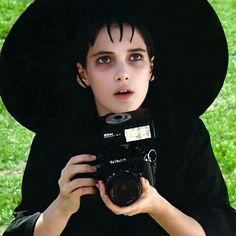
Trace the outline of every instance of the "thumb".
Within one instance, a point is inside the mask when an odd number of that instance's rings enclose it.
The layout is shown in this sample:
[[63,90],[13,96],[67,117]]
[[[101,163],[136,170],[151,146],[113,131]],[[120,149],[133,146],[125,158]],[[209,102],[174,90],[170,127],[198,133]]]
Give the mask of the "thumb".
[[149,181],[143,177],[140,178],[140,179],[143,190],[145,191],[150,185]]

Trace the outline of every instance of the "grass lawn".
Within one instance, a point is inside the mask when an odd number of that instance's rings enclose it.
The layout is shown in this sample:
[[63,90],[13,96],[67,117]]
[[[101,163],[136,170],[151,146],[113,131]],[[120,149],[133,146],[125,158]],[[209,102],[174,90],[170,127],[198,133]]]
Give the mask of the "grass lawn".
[[[236,4],[236,0],[210,0],[221,20],[225,30],[228,40],[230,55],[230,62],[226,81],[222,90],[217,99],[202,117],[210,132],[214,151],[226,181],[232,206],[236,208],[236,79]],[[11,219],[12,212],[20,199],[20,189],[22,174],[25,164],[33,134],[18,124],[7,112],[0,99],[0,236]],[[32,0],[0,0],[0,48],[9,29],[20,14]]]

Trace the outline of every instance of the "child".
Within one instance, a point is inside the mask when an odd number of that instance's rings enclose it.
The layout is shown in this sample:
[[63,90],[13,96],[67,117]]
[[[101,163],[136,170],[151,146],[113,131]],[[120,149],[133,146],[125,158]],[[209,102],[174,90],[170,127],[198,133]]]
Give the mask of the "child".
[[[182,106],[182,96],[178,97],[177,101],[166,100],[162,102],[164,92],[169,92],[168,88],[157,94],[169,81],[158,83],[157,72],[160,59],[160,75],[163,75],[163,65],[161,49],[153,48],[152,33],[147,22],[135,12],[134,16],[128,17],[130,6],[125,10],[123,1],[115,11],[105,0],[100,7],[95,7],[97,18],[92,10],[83,15],[84,25],[80,25],[84,34],[78,36],[74,43],[78,56],[73,64],[77,73],[77,83],[86,90],[79,88],[77,92],[83,93],[82,100],[73,101],[72,109],[65,106],[71,102],[71,97],[64,101],[61,113],[57,114],[57,108],[44,118],[34,139],[24,175],[22,190],[22,201],[16,209],[16,218],[3,235],[32,235],[36,236],[45,235],[100,235],[178,235],[235,235],[235,211],[229,205],[226,187],[220,171],[212,152],[208,133],[198,115],[208,104],[213,95],[203,104],[189,108],[191,99]],[[142,195],[131,205],[122,207],[114,204],[109,197],[106,191],[104,182],[91,177],[83,178],[72,178],[77,174],[97,172],[97,168],[89,163],[97,159],[96,154],[101,151],[98,134],[97,119],[111,113],[118,113],[134,111],[141,108],[148,108],[153,115],[157,133],[156,142],[156,148],[158,155],[155,186],[151,186],[148,180],[141,176]],[[79,108],[80,103],[86,104],[87,108],[81,111],[73,111]],[[180,78],[178,88],[185,85]],[[153,91],[152,86],[161,86]],[[204,8],[208,9],[206,2]],[[221,68],[225,69],[224,64]]]

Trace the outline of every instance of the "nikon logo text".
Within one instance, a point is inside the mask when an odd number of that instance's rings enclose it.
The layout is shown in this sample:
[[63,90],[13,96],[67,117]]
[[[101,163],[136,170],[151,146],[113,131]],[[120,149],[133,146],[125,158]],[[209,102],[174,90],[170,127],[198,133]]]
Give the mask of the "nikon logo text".
[[114,137],[114,134],[112,133],[106,133],[105,135],[104,133],[104,138],[109,138]]
[[127,161],[126,158],[124,158],[122,159],[110,160],[110,164],[114,164],[121,163]]

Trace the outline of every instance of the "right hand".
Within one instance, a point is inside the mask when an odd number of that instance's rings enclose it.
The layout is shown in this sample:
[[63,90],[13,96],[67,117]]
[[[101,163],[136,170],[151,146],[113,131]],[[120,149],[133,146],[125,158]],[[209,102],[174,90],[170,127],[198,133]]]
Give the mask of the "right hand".
[[96,194],[97,190],[96,186],[97,182],[95,179],[89,178],[78,178],[72,179],[76,174],[85,173],[92,173],[96,172],[96,167],[88,164],[87,163],[95,160],[96,158],[95,156],[87,154],[83,154],[75,156],[70,159],[61,173],[61,176],[58,182],[60,190],[59,194],[58,199],[63,210],[72,215],[74,213],[79,210],[80,206],[80,200],[81,196],[91,194]]

